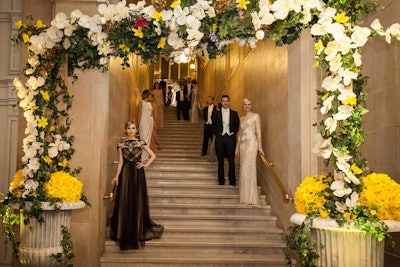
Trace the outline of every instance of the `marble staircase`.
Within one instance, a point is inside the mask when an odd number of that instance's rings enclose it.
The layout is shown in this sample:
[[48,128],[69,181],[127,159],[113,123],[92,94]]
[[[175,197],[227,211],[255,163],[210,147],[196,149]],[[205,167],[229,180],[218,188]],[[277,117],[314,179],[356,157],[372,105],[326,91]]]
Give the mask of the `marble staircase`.
[[164,225],[165,229],[162,239],[147,241],[144,249],[138,250],[120,251],[117,245],[109,239],[105,241],[105,252],[100,261],[100,267],[156,267],[226,267],[230,266],[253,267],[272,267],[287,266],[283,253],[285,243],[282,229],[276,227],[276,217],[271,214],[271,207],[265,202],[265,196],[260,196],[261,207],[240,206],[239,202],[238,187],[217,185],[217,162],[209,162],[207,157],[201,157],[202,134],[203,130],[202,123],[194,124],[187,121],[176,121],[175,108],[165,108],[165,128],[159,131],[159,139],[165,149],[156,151],[157,159],[146,171],[151,216],[154,221]]

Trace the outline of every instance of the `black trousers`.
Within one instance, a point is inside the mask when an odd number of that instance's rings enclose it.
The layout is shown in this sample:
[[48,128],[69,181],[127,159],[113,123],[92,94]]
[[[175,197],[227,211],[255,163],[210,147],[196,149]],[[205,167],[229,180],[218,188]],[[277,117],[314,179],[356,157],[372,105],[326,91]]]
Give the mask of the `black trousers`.
[[203,137],[202,155],[206,155],[207,153],[208,148],[209,140],[212,140],[213,136],[213,132],[212,125],[210,124],[204,124]]
[[228,157],[228,167],[229,165],[228,176],[230,185],[236,185],[235,166],[234,160],[235,160],[236,137],[236,133],[230,136],[226,134],[222,136],[218,134],[216,136],[215,145],[216,153],[218,160],[218,180],[219,184],[225,184],[224,171],[224,159]]

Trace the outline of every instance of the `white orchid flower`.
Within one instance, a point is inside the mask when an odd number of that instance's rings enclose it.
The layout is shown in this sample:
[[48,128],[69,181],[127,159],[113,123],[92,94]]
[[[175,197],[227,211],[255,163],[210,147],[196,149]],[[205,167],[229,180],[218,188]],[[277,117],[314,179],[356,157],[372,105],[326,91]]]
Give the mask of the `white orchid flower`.
[[351,37],[352,43],[353,41],[353,46],[354,48],[359,47],[363,47],[366,43],[368,41],[368,37],[371,35],[371,31],[370,29],[365,27],[355,26],[353,29]]
[[331,154],[332,154],[333,146],[331,142],[331,138],[325,139],[319,134],[318,134],[314,136],[314,139],[315,145],[312,151],[314,153],[326,159],[330,158]]
[[184,42],[179,36],[176,32],[173,32],[169,34],[167,39],[167,43],[176,50],[181,48],[184,47]]
[[317,36],[321,36],[326,34],[327,33],[326,26],[325,26],[321,24],[315,23],[317,24],[312,25],[311,30],[311,35]]
[[44,78],[41,76],[37,78],[33,76],[31,76],[27,81],[25,85],[30,88],[30,89],[35,90],[39,87],[43,86],[45,82],[45,78]]
[[28,64],[34,68],[40,64],[40,63],[39,59],[37,55],[32,55],[34,56],[30,56],[27,61],[28,61]]
[[192,15],[188,15],[186,18],[186,24],[188,27],[193,29],[194,30],[198,30],[201,26],[201,21],[194,16]]
[[41,34],[39,35],[34,35],[30,37],[30,40],[31,44],[29,48],[33,53],[38,54],[36,55],[42,54],[46,51],[45,47],[46,39],[45,35]]
[[333,114],[334,119],[339,120],[345,120],[351,116],[352,115],[353,107],[352,107],[349,105],[340,105],[338,108],[338,112],[335,114]]
[[333,192],[334,195],[338,197],[342,197],[348,195],[352,193],[352,189],[350,188],[345,188],[345,183],[342,181],[335,181],[331,184],[330,188]]
[[261,20],[260,20],[258,15],[257,13],[253,11],[251,14],[252,19],[252,23],[254,27],[254,31],[255,29],[256,31],[261,28]]
[[371,24],[371,28],[377,31],[383,31],[383,28],[379,20],[380,19],[375,19]]
[[192,29],[188,28],[187,31],[188,34],[187,39],[189,42],[189,46],[194,47],[198,45],[199,41],[203,38],[204,35],[205,34],[196,29]]
[[341,213],[343,213],[347,210],[347,206],[341,202],[337,201],[335,201],[336,210]]
[[285,19],[288,15],[289,11],[293,10],[294,11],[298,14],[301,10],[301,6],[298,1],[292,0],[276,0],[271,6],[271,10],[274,11],[274,17],[281,20]]
[[170,21],[172,19],[173,15],[173,14],[172,10],[164,10],[161,12],[161,16],[164,21]]
[[192,15],[196,17],[198,20],[202,20],[206,15],[203,8],[202,7],[202,6],[197,3],[198,4],[194,4],[196,5],[190,7],[190,11]]
[[328,33],[329,33],[333,36],[334,40],[350,43],[351,41],[351,40],[348,36],[347,37],[345,32],[346,30],[342,23],[331,23],[333,24],[328,24],[326,27]]
[[336,14],[337,10],[335,8],[329,7],[325,9],[320,13],[319,17],[321,21],[322,20],[329,18],[327,19],[332,19]]
[[338,96],[338,100],[343,101],[344,101],[350,98],[356,97],[356,95],[352,90],[347,88],[344,88],[340,90],[341,94]]
[[181,6],[176,6],[173,11],[174,15],[174,16],[176,19],[177,24],[181,26],[185,25],[186,21],[186,16],[188,15],[189,11],[187,7],[186,6],[183,10]]
[[359,54],[358,50],[357,50],[353,52],[353,55],[354,63],[356,67],[360,67],[362,64],[362,57],[360,53]]
[[275,17],[274,16],[271,12],[271,8],[270,4],[268,0],[261,0],[259,3],[259,7],[260,9],[258,13],[258,16],[262,25],[270,25],[275,21]]
[[350,197],[346,199],[346,203],[345,201],[347,207],[352,208],[350,207],[354,207],[358,205],[359,196],[357,192],[353,192],[350,196]]
[[400,40],[399,37],[400,39],[400,25],[399,23],[396,23],[392,24],[389,28],[390,34],[393,36],[397,36],[397,39]]
[[344,180],[348,183],[352,183],[356,185],[359,185],[360,184],[360,180],[350,171],[347,171],[344,175]]
[[343,84],[346,86],[350,85],[352,81],[353,80],[357,79],[358,75],[358,74],[348,69],[342,68],[340,68],[338,72],[339,76],[343,77]]
[[135,12],[138,12],[144,8],[146,4],[146,1],[142,0],[143,1],[140,1],[136,4],[129,4],[129,9]]
[[50,42],[56,43],[60,42],[62,39],[62,38],[64,35],[63,31],[55,27],[49,27],[46,32],[47,33],[46,37],[52,41]]
[[331,72],[335,72],[339,70],[342,66],[342,58],[340,54],[337,55],[333,58],[332,59],[329,63],[329,69]]
[[322,83],[321,87],[328,91],[333,92],[339,89],[339,83],[340,85],[342,78],[339,76],[334,76],[330,75],[330,76],[325,77]]
[[[350,172],[350,164],[348,163],[352,157],[350,155],[342,153],[338,151],[334,150],[333,153],[336,158],[336,162],[335,163],[337,168],[344,173]],[[345,177],[342,178],[345,179]]]
[[329,131],[330,135],[331,134],[336,130],[337,126],[337,120],[333,119],[335,118],[329,117],[327,119],[326,118],[324,122],[325,128],[325,129]]
[[40,168],[40,164],[39,163],[38,158],[32,158],[29,160],[29,164],[28,162],[27,166],[29,169],[30,170],[33,172],[35,172]]
[[59,29],[63,29],[70,24],[70,22],[65,13],[61,12],[57,14],[56,14],[55,18],[51,21],[51,25]]
[[330,96],[326,99],[323,101],[323,104],[321,108],[320,107],[320,112],[323,114],[327,114],[331,108],[332,107],[332,103],[335,98],[335,95],[332,95]]
[[83,13],[79,10],[75,10],[70,13],[70,17],[71,21],[70,21],[72,24],[76,22],[78,20],[83,16]]
[[50,158],[54,158],[57,157],[58,153],[58,149],[57,148],[54,144],[50,144],[50,148],[48,150],[48,155]]

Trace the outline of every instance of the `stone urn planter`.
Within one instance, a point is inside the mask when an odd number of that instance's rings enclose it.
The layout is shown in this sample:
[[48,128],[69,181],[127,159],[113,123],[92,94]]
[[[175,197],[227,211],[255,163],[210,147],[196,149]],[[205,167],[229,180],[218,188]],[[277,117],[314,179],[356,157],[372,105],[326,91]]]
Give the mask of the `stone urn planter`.
[[[318,266],[331,267],[384,267],[384,241],[380,242],[369,233],[355,229],[346,227],[340,228],[334,219],[326,218],[315,218],[312,223],[310,235],[311,233],[311,239],[324,246],[318,246],[316,251],[320,256],[317,263]],[[389,227],[389,232],[400,232],[400,221],[384,220],[385,224]],[[303,214],[296,213],[291,216],[290,221],[295,224],[301,225],[307,217]]]
[[69,231],[71,222],[71,213],[73,209],[79,209],[85,207],[86,205],[82,200],[77,202],[61,202],[56,204],[61,210],[57,210],[48,202],[43,202],[42,205],[44,222],[40,223],[35,219],[30,219],[29,225],[24,225],[21,213],[20,238],[21,241],[19,250],[20,256],[20,262],[24,265],[28,266],[47,267],[56,266],[56,260],[48,256],[52,254],[62,253],[63,251],[61,244],[62,237],[61,226],[66,227]]

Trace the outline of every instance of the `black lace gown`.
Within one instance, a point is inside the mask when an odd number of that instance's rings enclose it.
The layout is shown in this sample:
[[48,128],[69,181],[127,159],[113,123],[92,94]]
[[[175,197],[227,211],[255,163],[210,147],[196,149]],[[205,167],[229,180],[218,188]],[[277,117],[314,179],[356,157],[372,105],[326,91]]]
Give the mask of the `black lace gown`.
[[122,148],[123,160],[123,164],[119,178],[119,183],[115,194],[114,207],[110,219],[110,238],[118,242],[121,250],[134,249],[138,249],[144,247],[146,240],[159,239],[163,232],[163,226],[156,224],[150,219],[147,189],[144,168],[137,169],[135,164],[141,160],[142,145],[146,143],[141,140],[126,140],[118,143],[118,148]]

